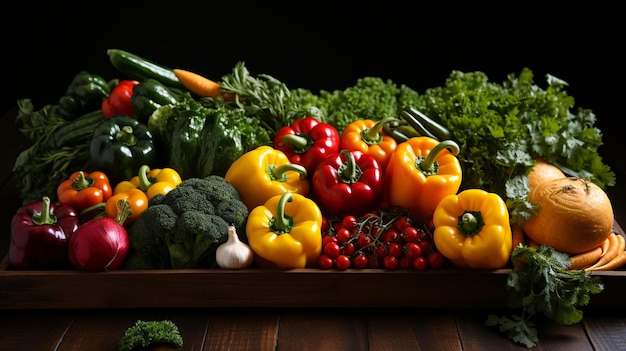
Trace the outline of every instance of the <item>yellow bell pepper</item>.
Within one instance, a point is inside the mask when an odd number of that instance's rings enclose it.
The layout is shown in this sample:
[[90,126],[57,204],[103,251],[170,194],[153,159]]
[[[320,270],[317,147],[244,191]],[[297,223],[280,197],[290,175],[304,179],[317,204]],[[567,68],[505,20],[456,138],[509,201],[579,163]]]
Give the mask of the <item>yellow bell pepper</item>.
[[139,189],[146,193],[148,200],[158,194],[165,194],[180,184],[182,180],[178,172],[171,168],[155,169],[151,170],[149,166],[144,165],[139,168],[138,175],[127,181],[123,181],[117,184],[113,192],[115,194],[124,193],[131,189]]
[[447,195],[456,194],[460,186],[462,178],[462,170],[460,162],[456,157],[459,151],[458,145],[451,140],[439,141],[429,137],[421,136],[412,138],[399,144],[392,154],[384,174],[385,194],[392,205],[403,207],[409,210],[414,220],[424,222],[430,220],[438,203]]
[[295,268],[316,267],[322,251],[322,235],[321,231],[322,221],[321,211],[314,201],[298,193],[287,192],[270,198],[264,205],[256,207],[250,212],[246,227],[248,242],[254,253],[255,263],[258,267],[288,269]]
[[310,191],[310,183],[308,179],[306,169],[300,165],[291,163],[286,154],[279,150],[269,146],[260,146],[245,153],[233,162],[223,177],[238,190],[244,203],[250,211],[256,207],[264,204],[269,198],[288,192],[298,193],[307,196]]
[[450,195],[441,200],[434,213],[433,222],[435,229],[433,235],[434,243],[439,252],[444,256],[454,265],[460,268],[483,269],[496,269],[503,268],[509,263],[512,246],[512,233],[507,206],[505,202],[499,195],[479,189],[467,189],[456,195]]

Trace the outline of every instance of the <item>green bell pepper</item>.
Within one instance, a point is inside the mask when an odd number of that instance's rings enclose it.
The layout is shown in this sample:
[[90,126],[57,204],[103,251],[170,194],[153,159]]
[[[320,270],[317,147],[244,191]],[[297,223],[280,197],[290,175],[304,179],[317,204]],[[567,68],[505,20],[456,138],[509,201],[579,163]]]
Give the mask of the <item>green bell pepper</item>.
[[116,184],[123,180],[127,180],[138,174],[139,168],[143,165],[154,167],[157,160],[157,150],[154,145],[152,134],[148,129],[146,125],[131,117],[122,115],[116,115],[102,122],[95,128],[89,151],[89,161],[92,168],[105,172],[109,177],[111,184]]
[[167,87],[161,83],[154,79],[145,79],[134,87],[131,99],[133,106],[134,104],[136,118],[143,123],[147,123],[149,117],[155,110],[163,105],[173,104],[180,100],[181,93],[172,88]]
[[87,113],[100,109],[102,101],[110,94],[111,90],[110,83],[105,80],[99,75],[90,73],[86,71],[80,71],[73,79],[67,89],[65,94],[58,100],[59,112],[64,119],[68,120],[72,120]]

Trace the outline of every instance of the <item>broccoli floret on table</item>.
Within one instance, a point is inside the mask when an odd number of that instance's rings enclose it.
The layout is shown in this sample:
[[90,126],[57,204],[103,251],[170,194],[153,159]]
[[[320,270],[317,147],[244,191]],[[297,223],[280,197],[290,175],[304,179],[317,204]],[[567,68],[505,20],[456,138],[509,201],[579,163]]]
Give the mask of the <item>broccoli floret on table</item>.
[[177,326],[171,320],[149,321],[137,320],[134,325],[128,328],[118,343],[118,350],[125,351],[148,350],[151,346],[162,345],[168,345],[177,348],[181,348],[184,342]]
[[236,188],[220,176],[213,175],[205,178],[191,178],[184,180],[175,188],[164,195],[157,195],[150,200],[148,208],[141,213],[135,222],[128,230],[131,246],[124,269],[155,269],[208,268],[217,267],[215,260],[215,252],[218,246],[228,239],[228,225],[234,225],[242,241],[246,242],[245,229],[249,213]]

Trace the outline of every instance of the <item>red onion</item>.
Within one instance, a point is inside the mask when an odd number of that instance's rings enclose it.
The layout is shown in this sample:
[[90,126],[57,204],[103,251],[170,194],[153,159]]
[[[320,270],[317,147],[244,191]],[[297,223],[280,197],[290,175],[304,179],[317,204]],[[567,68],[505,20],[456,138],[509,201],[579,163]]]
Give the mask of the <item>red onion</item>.
[[86,271],[94,272],[101,271],[114,270],[120,268],[126,259],[130,246],[130,241],[126,229],[119,223],[112,218],[106,217],[100,217],[88,221],[79,226],[69,240],[68,253],[70,261],[75,268]]

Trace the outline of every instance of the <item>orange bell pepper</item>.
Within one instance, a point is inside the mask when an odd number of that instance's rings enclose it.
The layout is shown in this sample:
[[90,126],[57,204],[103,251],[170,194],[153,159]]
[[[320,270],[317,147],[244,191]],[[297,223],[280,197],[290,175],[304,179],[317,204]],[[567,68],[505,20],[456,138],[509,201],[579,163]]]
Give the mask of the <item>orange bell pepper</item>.
[[383,170],[385,170],[390,159],[391,155],[398,145],[396,140],[390,135],[383,131],[383,126],[387,123],[398,120],[395,118],[385,118],[377,122],[370,119],[353,121],[344,128],[341,135],[340,149],[346,149],[352,151],[356,150],[373,157],[377,160]]
[[108,177],[104,172],[96,171],[90,173],[82,171],[77,171],[70,175],[69,178],[60,183],[57,189],[57,197],[59,203],[71,206],[78,212],[90,207],[97,205],[106,201],[112,196],[112,189]]
[[385,185],[387,200],[393,205],[407,208],[414,220],[426,222],[431,219],[438,203],[445,197],[452,194],[456,194],[460,187],[462,176],[462,170],[460,162],[456,156],[459,151],[458,145],[450,140],[440,142],[433,138],[421,136],[412,138],[399,144],[397,149],[393,153],[391,157],[383,179]]
[[171,168],[156,169],[152,169],[147,165],[142,165],[139,170],[138,175],[133,177],[129,180],[118,183],[115,187],[113,193],[114,194],[122,193],[134,188],[144,191],[149,199],[159,194],[166,194],[171,190],[180,184],[182,180],[178,172]]
[[[113,195],[105,202],[105,212],[108,217],[115,219],[119,223],[125,226],[132,224],[143,211],[147,209],[148,205],[148,197],[141,189],[133,188]],[[121,202],[125,202],[122,206]]]

